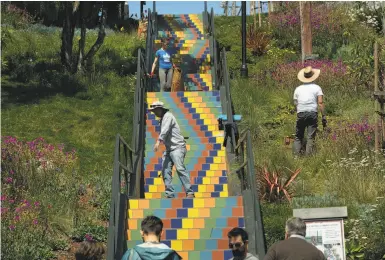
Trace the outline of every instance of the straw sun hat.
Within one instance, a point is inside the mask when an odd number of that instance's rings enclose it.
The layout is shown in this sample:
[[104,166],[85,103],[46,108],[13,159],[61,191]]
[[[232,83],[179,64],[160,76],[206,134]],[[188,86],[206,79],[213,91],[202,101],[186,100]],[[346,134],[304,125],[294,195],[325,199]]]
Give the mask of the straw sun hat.
[[160,101],[156,101],[151,104],[149,109],[147,110],[152,111],[157,108],[161,108],[165,110],[169,110],[166,108],[165,109],[164,103]]
[[301,82],[305,83],[309,83],[314,81],[319,77],[320,73],[320,69],[314,69],[310,66],[307,66],[307,67],[300,70],[298,74],[298,78]]

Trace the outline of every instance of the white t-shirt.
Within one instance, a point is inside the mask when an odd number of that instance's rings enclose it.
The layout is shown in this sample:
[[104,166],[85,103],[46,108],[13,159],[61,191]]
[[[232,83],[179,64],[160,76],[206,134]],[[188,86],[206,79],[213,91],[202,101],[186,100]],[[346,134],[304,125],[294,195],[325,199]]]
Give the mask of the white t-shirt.
[[294,94],[294,100],[297,100],[297,113],[304,112],[318,112],[318,96],[323,96],[323,93],[321,87],[313,83],[306,83],[304,84],[299,86],[295,89]]

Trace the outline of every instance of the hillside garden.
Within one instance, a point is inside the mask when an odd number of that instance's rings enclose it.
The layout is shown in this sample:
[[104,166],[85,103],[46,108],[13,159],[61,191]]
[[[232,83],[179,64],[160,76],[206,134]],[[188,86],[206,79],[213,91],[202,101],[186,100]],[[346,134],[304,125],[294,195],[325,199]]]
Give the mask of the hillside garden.
[[[7,259],[66,259],[73,244],[86,239],[106,242],[110,198],[114,140],[118,132],[129,142],[131,137],[137,49],[145,43],[123,28],[107,29],[104,43],[95,55],[91,68],[83,73],[68,72],[60,61],[61,28],[43,26],[25,11],[12,6],[2,9],[1,65],[2,111],[1,220],[2,258]],[[280,192],[271,197],[266,180],[257,177],[262,188],[261,195],[266,239],[269,246],[274,242],[284,238],[284,224],[294,208],[309,207],[348,206],[349,218],[344,225],[349,259],[381,259],[385,254],[385,197],[385,160],[380,155],[376,161],[373,149],[374,106],[371,98],[373,89],[373,44],[376,39],[382,45],[381,64],[385,64],[385,48],[381,25],[378,21],[381,13],[366,6],[315,3],[312,10],[313,52],[320,56],[310,64],[322,70],[318,83],[324,90],[328,124],[328,129],[319,129],[316,156],[294,159],[290,145],[285,145],[285,137],[290,137],[295,131],[295,115],[292,99],[293,91],[298,84],[297,73],[302,66],[300,59],[300,24],[298,2],[288,2],[274,13],[264,17],[261,28],[249,28],[247,58],[249,79],[240,79],[239,72],[241,62],[240,17],[215,16],[216,36],[221,46],[226,48],[231,80],[232,96],[236,113],[243,116],[240,129],[250,129],[252,133],[257,176],[277,174],[281,185],[293,172],[300,171],[293,183],[286,188],[291,196],[290,200]],[[98,29],[88,29],[84,49],[89,50],[98,36]],[[74,33],[77,43],[82,33],[77,28]],[[78,53],[78,44],[74,44],[73,53]],[[253,18],[248,16],[248,24],[253,24]]]

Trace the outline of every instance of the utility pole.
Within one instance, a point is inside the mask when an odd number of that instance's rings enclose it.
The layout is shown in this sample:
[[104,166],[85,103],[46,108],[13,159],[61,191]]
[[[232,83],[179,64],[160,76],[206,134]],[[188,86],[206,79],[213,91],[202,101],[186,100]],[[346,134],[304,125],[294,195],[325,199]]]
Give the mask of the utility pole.
[[228,1],[225,1],[224,12],[226,17],[227,15],[228,17]]
[[311,21],[311,2],[309,1],[299,2],[300,6],[300,10],[301,28],[301,42],[302,58],[302,62],[303,64],[306,58],[306,57],[312,55],[312,42]]
[[241,4],[242,12],[242,54],[242,65],[240,71],[241,76],[245,78],[249,77],[248,76],[248,70],[246,62],[246,1],[242,1],[242,6]]
[[256,18],[256,1],[250,1],[250,15],[252,14],[253,16],[254,28],[255,30],[257,26],[255,25],[257,25]]
[[231,11],[232,13],[231,14],[232,16],[236,16],[236,1],[233,1],[232,4]]

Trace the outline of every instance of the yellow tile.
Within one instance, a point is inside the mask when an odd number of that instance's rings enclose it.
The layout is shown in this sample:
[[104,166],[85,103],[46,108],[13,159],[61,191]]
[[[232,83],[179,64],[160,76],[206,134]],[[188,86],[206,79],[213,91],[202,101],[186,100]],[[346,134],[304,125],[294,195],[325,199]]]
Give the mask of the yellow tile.
[[203,184],[210,184],[210,178],[204,177],[203,180]]
[[210,170],[218,170],[219,169],[218,164],[211,164],[210,166]]
[[209,177],[213,177],[214,175],[214,171],[206,171],[206,176]]
[[222,162],[222,158],[220,157],[214,157],[213,159],[214,163],[221,163]]
[[228,192],[226,191],[227,192],[224,191],[222,192],[220,192],[220,197],[228,197]]
[[204,206],[204,199],[194,199],[193,204],[195,209],[196,208],[203,208]]
[[175,250],[176,251],[182,251],[182,241],[174,240],[172,240],[171,243],[171,248]]
[[153,185],[149,185],[149,190],[150,194],[152,192],[157,192],[157,186]]
[[228,185],[227,184],[223,184],[223,192],[228,192]]
[[154,197],[152,195],[154,194],[146,192],[145,194],[145,198],[148,199],[150,199]]
[[203,193],[199,192],[196,192],[195,195],[196,198],[202,198],[203,197]]
[[196,113],[203,113],[203,108],[197,108],[196,111]]
[[199,217],[199,213],[197,209],[192,208],[188,208],[188,217],[191,218]]
[[194,220],[192,219],[182,219],[182,228],[185,229],[193,228],[194,226]]
[[218,151],[218,156],[220,156],[224,157],[225,155],[225,151]]
[[138,209],[139,207],[139,201],[137,200],[129,200],[129,208],[132,209]]
[[217,127],[216,125],[209,125],[208,127],[208,131],[215,131]]
[[199,185],[198,188],[198,192],[206,192],[206,185]]
[[191,93],[193,92],[185,92],[184,95],[184,97],[191,97]]
[[[207,114],[201,114],[200,117],[201,119],[205,119],[207,118]],[[204,124],[206,124],[208,123],[205,123],[205,120],[204,120]]]
[[178,231],[177,229],[177,238],[178,240],[183,239],[188,239],[188,230],[179,229]]
[[154,185],[159,185],[163,184],[163,182],[161,178],[154,178]]

